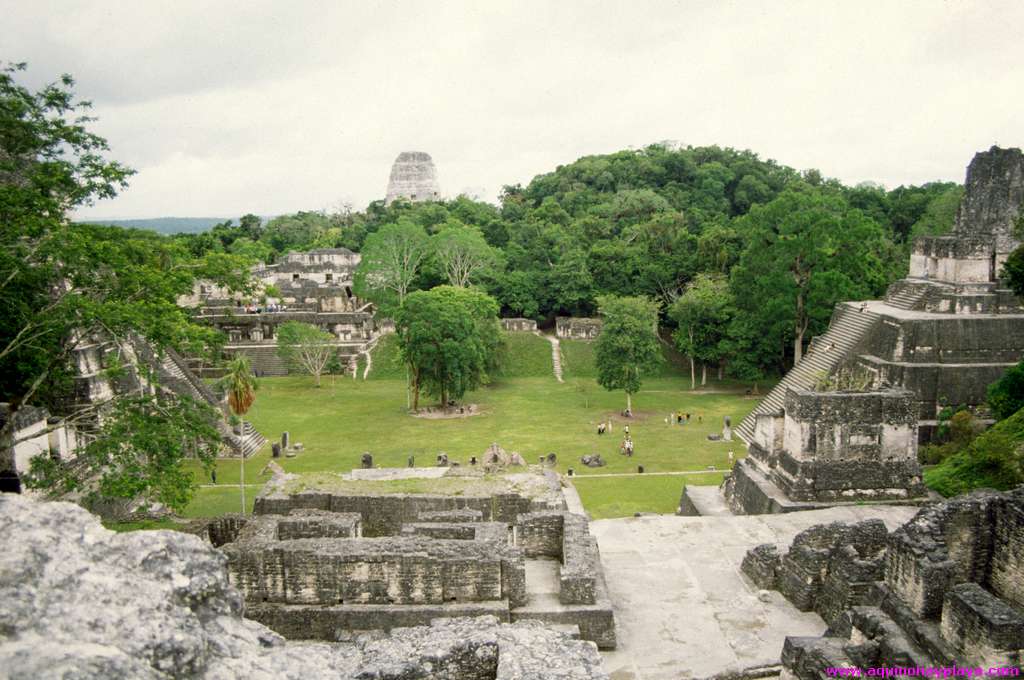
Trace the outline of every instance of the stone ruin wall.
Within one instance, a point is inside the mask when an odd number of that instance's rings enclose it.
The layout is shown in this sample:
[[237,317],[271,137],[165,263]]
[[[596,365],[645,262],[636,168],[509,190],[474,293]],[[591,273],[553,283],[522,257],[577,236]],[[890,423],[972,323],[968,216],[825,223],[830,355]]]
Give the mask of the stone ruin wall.
[[[227,554],[230,580],[245,595],[248,616],[289,638],[335,640],[344,631],[387,630],[400,626],[423,625],[438,617],[493,615],[502,621],[535,620],[578,627],[580,636],[604,648],[614,648],[616,642],[613,613],[604,581],[596,539],[590,533],[586,518],[565,511],[563,498],[530,499],[514,494],[474,497],[427,495],[360,496],[312,492],[287,495],[278,493],[257,497],[255,514],[247,520],[233,515],[210,522],[206,535]],[[557,559],[559,593],[557,606],[531,600],[527,581],[525,559]]]
[[[0,530],[9,544],[0,556],[0,572],[12,577],[0,580],[0,598],[5,604],[0,615],[0,668],[13,678],[100,677],[111,680],[270,677],[292,680],[326,677],[397,680],[609,680],[595,643],[578,639],[576,631],[557,631],[532,620],[507,624],[492,616],[446,618],[416,627],[395,626],[387,635],[357,636],[343,644],[318,642],[292,643],[261,624],[242,616],[243,601],[227,579],[226,556],[195,536],[175,531],[112,532],[103,528],[98,519],[72,503],[41,503],[12,493],[0,495]],[[331,523],[354,528],[354,518],[328,518],[314,514],[296,515],[303,522]],[[216,531],[223,536],[237,535],[239,522],[221,518]]]
[[789,390],[783,415],[757,414],[754,441],[748,446],[748,456],[738,462],[723,484],[723,492],[730,507],[736,514],[762,514],[811,509],[841,502],[872,501],[901,501],[922,498],[926,494],[917,457],[918,437],[918,415],[914,392],[902,388],[862,392],[816,392],[808,390]]
[[915,242],[910,265],[910,276],[962,283],[993,283],[1006,258],[1021,242],[1013,235],[1013,226],[1024,203],[1024,154],[1017,148],[1001,149],[994,146],[986,152],[976,154],[967,170],[964,197],[958,209],[952,234],[948,236],[920,238]]
[[532,333],[537,331],[537,324],[535,320],[523,318],[502,318],[500,321],[502,329],[507,332],[527,332]]
[[783,651],[783,678],[818,679],[828,667],[926,666],[1019,667],[1024,656],[1024,486],[1010,492],[981,491],[924,508],[909,522],[890,534],[880,521],[815,526],[799,534],[787,552],[780,554],[778,546],[767,544],[749,550],[740,570],[760,588],[780,590],[799,610],[818,612],[830,627],[822,638],[787,638]]
[[556,334],[559,339],[567,339],[592,340],[597,338],[601,331],[603,324],[602,319],[598,318],[572,317],[556,317]]

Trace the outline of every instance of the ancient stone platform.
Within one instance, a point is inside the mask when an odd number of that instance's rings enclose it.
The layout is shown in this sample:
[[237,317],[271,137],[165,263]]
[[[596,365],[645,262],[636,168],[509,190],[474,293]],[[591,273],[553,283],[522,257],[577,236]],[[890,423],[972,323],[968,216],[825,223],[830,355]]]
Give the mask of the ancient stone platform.
[[801,531],[813,525],[835,521],[851,522],[881,517],[891,531],[914,515],[916,508],[884,506],[853,506],[787,514],[727,517],[691,517],[653,516],[592,522],[591,527],[600,548],[609,594],[616,613],[618,647],[604,654],[607,669],[614,680],[652,680],[707,677],[725,671],[778,662],[786,635],[821,635],[827,628],[822,618],[813,612],[800,612],[775,591],[761,601],[758,588],[739,572],[746,550],[760,543],[788,544]]

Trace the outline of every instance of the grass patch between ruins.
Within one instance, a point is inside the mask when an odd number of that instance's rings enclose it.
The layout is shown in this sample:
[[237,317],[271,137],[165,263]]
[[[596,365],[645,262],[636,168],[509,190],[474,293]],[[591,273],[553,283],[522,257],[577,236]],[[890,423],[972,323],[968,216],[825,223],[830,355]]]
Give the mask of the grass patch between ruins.
[[681,475],[638,475],[626,477],[608,477],[574,478],[573,482],[584,506],[593,519],[607,519],[632,516],[637,512],[670,514],[676,511],[685,484],[698,485],[720,485],[724,475],[720,473]]

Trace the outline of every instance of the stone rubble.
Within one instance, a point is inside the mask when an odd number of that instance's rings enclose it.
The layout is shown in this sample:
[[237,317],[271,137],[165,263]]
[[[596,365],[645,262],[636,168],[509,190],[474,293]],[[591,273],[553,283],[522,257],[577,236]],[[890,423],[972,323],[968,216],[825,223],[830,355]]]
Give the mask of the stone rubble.
[[288,642],[262,625],[244,618],[241,594],[228,584],[225,556],[198,537],[174,531],[111,532],[84,509],[70,503],[43,503],[9,493],[0,497],[0,531],[6,540],[0,563],[0,674],[13,679],[80,678],[137,679],[200,678],[223,680],[238,678],[260,679],[355,678],[386,680],[457,680],[608,679],[595,645],[533,622],[501,624],[494,617],[447,619],[428,626],[393,629],[391,636],[361,636],[345,644]]

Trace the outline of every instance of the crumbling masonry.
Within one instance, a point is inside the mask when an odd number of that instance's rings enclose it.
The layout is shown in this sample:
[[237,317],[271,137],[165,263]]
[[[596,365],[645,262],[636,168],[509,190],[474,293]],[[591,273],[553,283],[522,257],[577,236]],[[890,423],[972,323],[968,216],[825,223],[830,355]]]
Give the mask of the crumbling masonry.
[[748,552],[741,570],[760,587],[779,590],[801,610],[815,610],[830,624],[823,637],[787,638],[782,655],[783,678],[817,679],[825,676],[825,668],[858,667],[1017,667],[1024,659],[1024,486],[1012,492],[981,491],[922,509],[912,520],[889,535],[880,521],[815,526],[798,535],[787,553],[780,555],[774,545],[761,545]]
[[505,623],[528,619],[578,628],[580,637],[606,649],[615,647],[614,619],[603,576],[596,540],[590,535],[586,518],[564,510],[564,503],[533,499],[511,493],[477,497],[417,494],[372,496],[306,492],[295,494],[270,494],[257,499],[253,518],[224,517],[213,521],[206,530],[211,541],[228,556],[229,578],[246,599],[246,615],[290,639],[344,640],[359,631],[388,630],[403,626],[425,625],[438,618],[490,615]]

